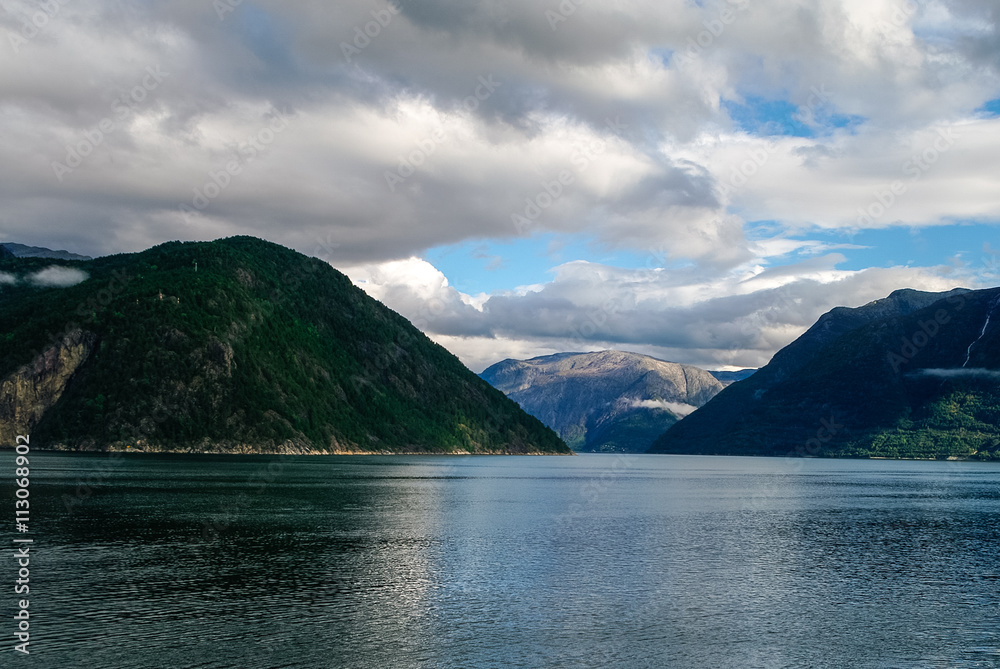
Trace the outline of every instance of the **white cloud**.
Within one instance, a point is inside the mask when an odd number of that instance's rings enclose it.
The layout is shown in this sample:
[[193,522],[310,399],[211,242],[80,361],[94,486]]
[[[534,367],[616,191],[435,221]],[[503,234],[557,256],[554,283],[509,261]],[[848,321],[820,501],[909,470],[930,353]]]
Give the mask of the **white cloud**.
[[419,299],[427,300],[437,296],[448,289],[448,281],[445,275],[428,262],[415,257],[404,260],[339,268],[347,274],[360,286],[368,290],[370,295],[381,300],[394,287],[404,286]]
[[837,306],[860,306],[902,287],[941,292],[959,286],[978,287],[973,276],[950,267],[926,268],[877,268],[855,271],[837,269],[841,256],[827,254],[792,265],[760,271],[748,277],[742,268],[723,275],[703,270],[625,269],[578,261],[556,267],[554,279],[531,292],[498,291],[484,299],[477,297],[475,307],[430,264],[413,258],[404,264],[387,263],[388,271],[369,268],[359,286],[405,316],[477,371],[505,357],[525,358],[557,352],[623,348],[669,360],[713,369],[755,367],[765,364],[773,353],[799,336],[824,313]]
[[831,137],[814,139],[798,138],[766,139],[741,135],[717,137],[682,151],[690,159],[706,165],[723,189],[725,202],[747,220],[778,220],[789,229],[820,228],[851,230],[882,228],[894,225],[917,226],[947,223],[957,219],[989,221],[1000,220],[1000,201],[996,197],[997,183],[989,167],[1000,149],[1000,117],[941,123],[890,133],[869,129],[857,133],[841,132]]
[[[975,111],[1000,95],[1000,11],[995,0],[889,0],[587,1],[554,30],[534,0],[481,3],[428,0],[410,3],[348,62],[340,45],[373,18],[368,0],[296,4],[263,0],[239,5],[220,22],[212,3],[144,3],[121,13],[113,3],[63,4],[45,28],[0,61],[0,225],[9,239],[96,255],[142,249],[161,241],[255,234],[344,266],[367,292],[400,311],[475,367],[498,356],[622,346],[668,359],[708,366],[757,366],[834,305],[860,305],[903,286],[935,290],[976,283],[968,271],[945,267],[842,270],[844,254],[856,246],[809,239],[805,232],[1000,220],[996,158],[1000,151],[1000,119]],[[463,294],[422,257],[429,248],[471,240],[503,240],[549,232],[577,235],[649,257],[640,270],[568,261],[549,282],[481,295]],[[752,118],[759,100],[793,106],[810,137],[768,136],[775,118]],[[115,103],[140,85],[151,66],[171,73],[118,121]],[[0,26],[14,36],[39,8],[23,0],[10,0]],[[74,151],[88,155],[60,181],[52,168]],[[748,222],[773,221],[771,239],[748,238]],[[705,32],[727,6],[736,17],[716,35]],[[211,190],[215,194],[193,213],[180,210]],[[940,151],[942,129],[954,129],[955,141]],[[278,111],[288,122],[278,133],[268,129]],[[116,120],[114,131],[93,134],[108,117]]]
[[32,283],[39,286],[54,287],[69,287],[80,283],[84,281],[88,278],[88,274],[81,270],[74,268],[54,265],[43,269],[27,276],[27,280]]
[[[267,0],[218,19],[211,4],[145,5],[124,15],[108,5],[67,6],[0,67],[0,132],[13,139],[0,147],[0,190],[6,205],[0,224],[21,241],[52,242],[93,254],[139,249],[169,239],[206,239],[236,233],[257,234],[345,264],[407,258],[430,247],[475,238],[507,238],[545,230],[583,232],[620,247],[653,249],[727,270],[754,255],[743,235],[744,220],[769,219],[786,226],[856,227],[857,210],[898,177],[903,163],[941,125],[961,127],[961,140],[874,227],[966,218],[997,219],[993,165],[1000,142],[997,119],[976,119],[975,108],[1000,94],[996,3],[925,1],[913,12],[895,0],[831,3],[814,0],[757,0],[753,2],[588,2],[553,31],[536,2],[511,0],[498,15],[490,5],[433,0],[410,4],[348,63],[340,45],[371,18],[371,3],[355,0],[324,6],[289,6]],[[819,120],[833,112],[866,119],[858,129],[832,132],[820,123],[816,139],[786,138],[773,141],[774,154],[747,186],[718,200],[716,196],[750,151],[770,141],[739,132],[723,104],[756,98],[786,100]],[[181,217],[178,206],[189,202],[264,124],[273,108],[288,113],[289,126],[236,175],[198,216]],[[51,167],[114,112],[114,102],[140,83],[151,65],[171,74],[93,147],[81,166],[58,182]],[[565,170],[574,181],[523,230],[510,223]],[[727,6],[736,18],[685,66],[678,59]],[[13,1],[0,23],[15,36],[37,7]],[[414,156],[421,164],[391,192],[384,176]],[[471,106],[482,77],[499,85]]]
[[673,414],[679,418],[682,418],[697,410],[698,407],[689,404],[662,400],[646,399],[648,400],[633,400],[630,404],[631,407],[636,408],[657,409],[667,411]]
[[919,371],[920,375],[932,376],[940,378],[981,378],[1000,379],[1000,371],[981,368],[955,368],[949,369],[927,368]]

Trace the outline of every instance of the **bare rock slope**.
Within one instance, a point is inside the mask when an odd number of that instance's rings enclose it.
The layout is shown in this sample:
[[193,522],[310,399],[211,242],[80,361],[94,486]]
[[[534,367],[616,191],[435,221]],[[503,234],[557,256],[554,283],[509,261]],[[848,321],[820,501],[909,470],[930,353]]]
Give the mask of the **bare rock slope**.
[[564,353],[525,360],[505,360],[486,369],[481,376],[555,431],[573,448],[580,451],[644,452],[660,434],[679,420],[707,402],[725,386],[711,374],[699,368],[660,360],[640,354],[617,351],[603,351],[594,353]]

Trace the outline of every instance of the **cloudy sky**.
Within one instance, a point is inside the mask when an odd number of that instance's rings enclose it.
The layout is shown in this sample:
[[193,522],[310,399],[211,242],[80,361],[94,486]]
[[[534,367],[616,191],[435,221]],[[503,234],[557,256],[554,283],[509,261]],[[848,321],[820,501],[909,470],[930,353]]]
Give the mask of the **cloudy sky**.
[[932,290],[1000,284],[1000,5],[994,0],[506,0],[339,0],[335,3],[206,0],[150,3],[3,0],[0,16],[0,239],[96,255],[139,250],[167,240],[208,240],[235,234],[253,234],[327,260],[478,370],[495,361],[567,350],[623,349],[712,368],[757,367],[834,305],[857,306],[904,287]]

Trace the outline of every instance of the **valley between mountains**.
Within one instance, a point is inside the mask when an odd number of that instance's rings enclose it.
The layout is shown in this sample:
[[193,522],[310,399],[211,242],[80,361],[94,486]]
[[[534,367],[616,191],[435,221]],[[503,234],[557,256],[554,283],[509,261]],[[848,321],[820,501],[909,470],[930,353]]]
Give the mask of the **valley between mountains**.
[[[0,245],[0,272],[9,277],[0,294],[0,442],[10,444],[16,434],[31,432],[36,441],[58,449],[241,453],[391,453],[568,454],[572,451],[779,456],[988,459],[1000,457],[1000,288],[933,293],[904,289],[858,308],[833,308],[759,370],[709,370],[624,351],[567,352],[524,360],[502,360],[477,375],[402,317],[370,297],[325,262],[253,237],[236,237],[209,242],[170,242],[139,253],[95,258],[15,244]],[[41,274],[73,280],[35,281]]]

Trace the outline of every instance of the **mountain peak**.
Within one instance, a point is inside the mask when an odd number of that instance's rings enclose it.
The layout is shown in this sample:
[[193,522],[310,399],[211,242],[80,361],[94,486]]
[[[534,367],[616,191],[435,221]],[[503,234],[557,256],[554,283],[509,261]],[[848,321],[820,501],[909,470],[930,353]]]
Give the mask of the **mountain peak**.
[[[390,452],[569,453],[556,435],[462,365],[455,357],[426,337],[401,316],[371,298],[326,262],[253,237],[233,237],[212,242],[168,242],[139,253],[108,256],[81,263],[90,278],[74,286],[58,288],[19,284],[6,287],[0,311],[0,407],[0,432],[31,430],[43,442],[69,449],[121,449],[242,452]],[[28,257],[7,263],[30,263]]]
[[662,431],[702,405],[724,387],[712,374],[702,369],[665,361],[642,354],[613,350],[583,353],[562,353],[525,360],[505,360],[486,369],[481,376],[516,401],[527,411],[553,429],[576,450],[643,452]]
[[967,457],[1000,449],[1000,428],[995,417],[1000,395],[995,379],[1000,378],[1000,318],[994,318],[1000,288],[975,291],[957,289],[939,294],[905,290],[855,309],[839,308],[828,313],[798,339],[777,353],[769,364],[750,377],[727,388],[694,415],[669,429],[654,445],[653,452],[765,455],[809,454],[897,457]]

